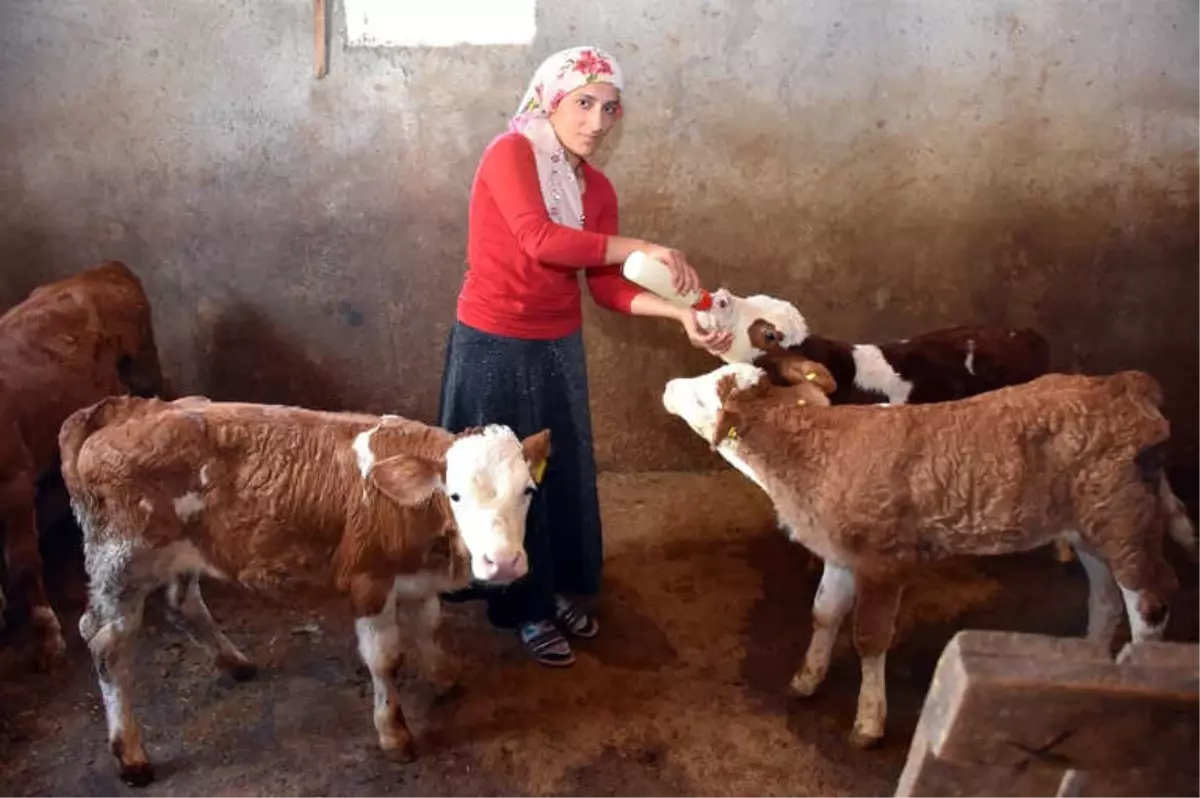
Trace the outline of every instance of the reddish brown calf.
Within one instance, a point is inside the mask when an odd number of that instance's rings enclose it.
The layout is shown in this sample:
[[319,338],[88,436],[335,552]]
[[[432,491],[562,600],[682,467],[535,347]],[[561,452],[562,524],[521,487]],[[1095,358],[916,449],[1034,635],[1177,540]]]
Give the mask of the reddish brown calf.
[[109,261],[96,268],[35,289],[27,299],[0,316],[0,521],[4,528],[10,589],[27,600],[38,639],[38,666],[47,669],[65,649],[58,620],[45,594],[34,504],[38,480],[55,466],[59,427],[71,412],[113,394],[135,393],[149,395],[161,392],[162,381],[151,321],[151,309],[139,279],[124,263]]
[[1195,553],[1195,532],[1167,484],[1159,456],[1169,435],[1159,384],[1146,373],[1130,371],[1102,377],[1054,374],[958,401],[919,405],[831,405],[820,389],[835,389],[836,381],[820,363],[791,363],[790,379],[803,383],[775,387],[762,369],[739,362],[696,377],[670,380],[662,403],[768,494],[789,537],[826,562],[813,607],[813,633],[803,665],[790,685],[797,695],[811,695],[824,679],[839,626],[853,609],[855,645],[862,660],[862,681],[852,741],[867,746],[882,738],[886,713],[884,661],[891,644],[903,585],[912,570],[944,557],[1022,552],[1062,538],[1075,547],[1090,579],[1088,636],[1111,647],[1124,606],[1136,642],[1162,636],[1176,577],[1161,553],[1164,529]]

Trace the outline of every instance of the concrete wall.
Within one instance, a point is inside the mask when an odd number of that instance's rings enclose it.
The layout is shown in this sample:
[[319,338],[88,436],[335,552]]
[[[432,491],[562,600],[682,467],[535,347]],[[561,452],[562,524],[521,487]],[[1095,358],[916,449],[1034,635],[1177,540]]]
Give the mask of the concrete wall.
[[[543,2],[535,47],[347,50],[336,1],[329,77],[312,79],[310,3],[305,0],[183,0],[173,3],[24,0],[0,5],[0,256],[0,301],[11,304],[36,284],[107,258],[123,258],[142,273],[153,296],[163,357],[176,388],[217,396],[392,411],[433,418],[444,342],[463,268],[467,193],[480,149],[503,126],[538,61],[555,48],[590,40],[615,52],[628,76],[625,119],[602,159],[620,194],[626,232],[683,247],[712,286],[788,296],[819,331],[861,341],[971,321],[1036,324],[1052,337],[1059,367],[1148,368],[1165,383],[1185,456],[1195,458],[1197,402],[1197,9],[1195,1],[781,2]],[[663,379],[711,365],[668,323],[626,319],[589,308],[587,326],[598,450],[603,468],[713,466],[706,448],[658,408]]]

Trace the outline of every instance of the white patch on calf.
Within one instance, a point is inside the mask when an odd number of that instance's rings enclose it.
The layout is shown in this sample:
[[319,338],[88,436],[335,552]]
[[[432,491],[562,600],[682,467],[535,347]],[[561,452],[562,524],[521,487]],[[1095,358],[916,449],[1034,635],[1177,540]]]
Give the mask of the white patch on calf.
[[851,570],[826,560],[822,577],[815,596],[812,611],[812,631],[803,666],[793,677],[789,687],[796,695],[807,696],[814,694],[826,677],[839,630],[847,614],[853,609],[856,591],[856,580]]
[[147,512],[148,513],[153,512],[153,505],[148,499],[143,497],[138,503],[139,508]]
[[870,344],[860,344],[852,347],[852,355],[855,366],[854,384],[861,389],[874,391],[885,394],[891,404],[905,404],[913,388],[913,383],[902,378],[886,359],[878,346]]
[[208,477],[209,468],[209,464],[205,464],[200,468],[199,477],[200,484],[203,488],[209,484],[209,475]]
[[361,499],[365,503],[369,502],[369,495],[367,478],[376,461],[375,457],[370,447],[370,442],[373,435],[380,429],[382,422],[356,436],[352,444],[352,448],[355,453],[360,473],[363,478]]
[[967,343],[968,353],[965,359],[964,365],[968,373],[975,376],[974,365],[975,343],[973,339],[968,339]]
[[524,548],[524,533],[527,513],[535,484],[520,441],[509,427],[489,424],[481,432],[457,438],[446,452],[446,493],[450,496],[452,512],[464,544],[471,555],[473,572],[477,578],[488,581],[499,574],[511,578],[522,576],[527,570]]
[[174,509],[177,516],[180,520],[186,522],[202,512],[205,507],[204,499],[197,493],[191,491],[173,500]]
[[737,451],[736,441],[725,440],[717,448],[718,454],[736,469],[766,492],[767,488],[765,484],[740,456]]
[[356,436],[352,444],[352,448],[355,453],[361,476],[366,479],[375,463],[375,457],[370,447],[371,437],[380,429],[378,424]]

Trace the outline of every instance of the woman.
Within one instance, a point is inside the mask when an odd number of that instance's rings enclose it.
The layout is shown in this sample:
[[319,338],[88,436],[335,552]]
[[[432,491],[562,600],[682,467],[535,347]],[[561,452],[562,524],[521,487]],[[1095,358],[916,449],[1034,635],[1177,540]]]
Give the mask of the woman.
[[679,290],[700,288],[700,281],[681,253],[671,248],[618,235],[617,197],[608,179],[587,161],[621,117],[622,72],[612,56],[594,47],[576,47],[554,54],[539,67],[506,132],[491,142],[482,157],[473,184],[469,208],[468,268],[457,304],[457,318],[448,340],[438,422],[452,432],[487,423],[509,424],[520,437],[549,427],[552,453],[528,516],[526,538],[530,574],[510,587],[486,591],[489,619],[499,627],[517,627],[521,641],[540,664],[570,666],[575,657],[564,634],[592,638],[600,628],[587,601],[599,591],[602,549],[577,272],[583,270],[592,297],[600,306],[626,314],[676,320],[694,346],[721,353],[730,345],[729,333],[702,331],[692,311],[681,309],[623,279],[619,267],[633,251],[641,250],[667,264]]

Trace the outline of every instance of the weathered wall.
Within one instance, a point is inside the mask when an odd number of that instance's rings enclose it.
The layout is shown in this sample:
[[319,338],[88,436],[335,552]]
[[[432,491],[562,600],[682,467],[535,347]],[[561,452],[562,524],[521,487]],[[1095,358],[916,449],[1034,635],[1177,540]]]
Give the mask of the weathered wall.
[[[626,119],[602,159],[621,196],[625,231],[683,247],[713,286],[788,296],[822,332],[866,341],[969,320],[1036,324],[1052,337],[1061,368],[1148,368],[1168,386],[1170,412],[1193,458],[1197,415],[1197,10],[1194,1],[836,3],[717,0],[701,3],[544,3],[535,47],[346,51],[336,2],[330,76],[312,80],[310,2],[299,0],[198,0],[169,4],[25,0],[0,6],[0,256],[0,303],[12,303],[37,283],[112,257],[140,270],[154,299],[163,356],[175,387],[210,395],[434,415],[444,339],[461,277],[469,183],[481,148],[504,124],[538,61],[557,47],[591,41],[613,50],[628,74]],[[605,468],[712,466],[711,454],[658,408],[664,378],[710,365],[672,325],[587,311],[598,450]]]

